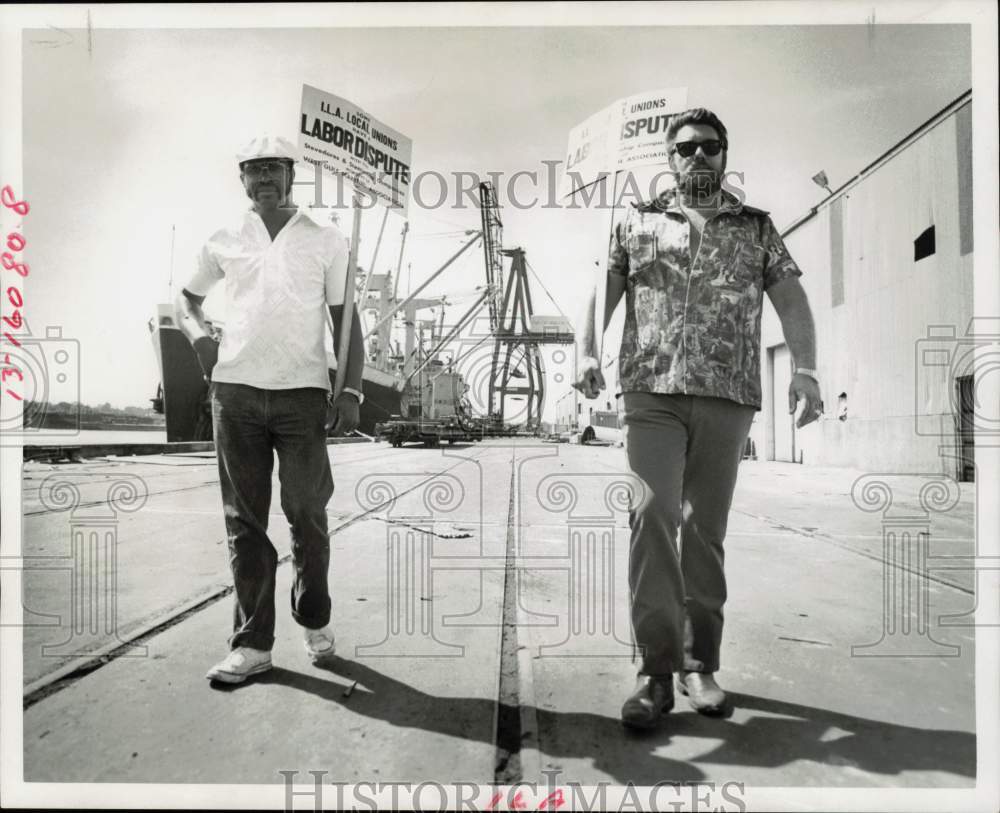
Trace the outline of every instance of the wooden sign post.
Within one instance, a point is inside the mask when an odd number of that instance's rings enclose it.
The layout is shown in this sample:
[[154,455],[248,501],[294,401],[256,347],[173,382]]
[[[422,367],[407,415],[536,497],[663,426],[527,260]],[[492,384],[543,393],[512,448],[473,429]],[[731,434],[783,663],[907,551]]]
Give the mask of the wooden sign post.
[[343,309],[339,335],[334,337],[336,341],[335,350],[337,361],[337,367],[333,395],[334,399],[339,396],[345,385],[346,369],[350,351],[351,337],[354,309],[355,289],[356,285],[355,281],[359,248],[362,211],[361,200],[362,192],[355,188],[353,193],[352,208],[352,230],[349,249],[348,264],[343,301]]

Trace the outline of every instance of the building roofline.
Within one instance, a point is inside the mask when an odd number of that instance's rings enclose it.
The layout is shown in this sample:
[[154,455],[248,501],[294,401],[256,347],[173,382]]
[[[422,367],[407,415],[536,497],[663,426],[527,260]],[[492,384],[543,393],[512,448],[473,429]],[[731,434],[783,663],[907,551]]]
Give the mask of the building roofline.
[[972,89],[970,88],[887,150],[804,214],[784,228],[781,232],[782,238],[786,237],[847,191],[876,170],[908,146],[914,141],[971,101]]

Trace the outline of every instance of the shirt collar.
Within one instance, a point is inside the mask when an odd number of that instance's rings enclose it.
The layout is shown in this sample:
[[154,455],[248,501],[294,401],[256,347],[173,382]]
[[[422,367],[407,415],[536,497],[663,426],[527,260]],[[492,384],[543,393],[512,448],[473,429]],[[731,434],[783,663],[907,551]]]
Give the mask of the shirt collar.
[[[261,217],[252,206],[247,211],[245,217],[245,222],[249,224],[251,228],[260,231],[268,235],[268,241],[273,242],[267,231],[266,225]],[[283,233],[291,227],[295,225],[297,221],[301,219],[303,215],[303,211],[302,207],[297,207],[292,215],[282,228],[281,233]]]
[[[684,214],[675,188],[663,192],[652,202],[639,204],[640,208],[648,210],[655,209],[680,214]],[[721,189],[722,202],[717,214],[727,213],[740,214],[743,208],[743,203],[738,197],[727,190]]]
[[[246,216],[249,219],[255,219],[263,223],[263,220],[252,205],[247,211]],[[291,218],[287,221],[290,223],[297,219],[303,212],[302,207],[296,206]]]

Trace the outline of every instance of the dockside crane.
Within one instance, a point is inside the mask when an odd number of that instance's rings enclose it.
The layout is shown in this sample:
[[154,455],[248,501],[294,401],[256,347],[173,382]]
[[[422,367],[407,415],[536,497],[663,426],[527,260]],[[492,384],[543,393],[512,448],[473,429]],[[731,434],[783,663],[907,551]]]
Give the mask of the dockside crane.
[[[540,346],[546,344],[571,344],[574,340],[572,328],[565,316],[536,316],[533,311],[525,251],[521,248],[503,249],[500,206],[492,185],[487,181],[479,184],[482,228],[491,331],[494,342],[488,389],[488,412],[502,424],[505,417],[505,402],[507,397],[524,398],[526,402],[526,430],[535,431],[541,420],[545,390],[544,366]],[[504,281],[504,257],[510,258],[510,272]],[[511,386],[511,378],[524,378],[523,385]],[[516,359],[515,365],[524,364],[523,374],[512,367],[512,359]]]
[[[538,316],[534,311],[528,275],[532,271],[522,248],[504,249],[500,206],[492,184],[485,182],[479,186],[482,232],[465,231],[472,238],[404,300],[387,302],[390,278],[375,275],[367,282],[366,294],[372,300],[368,309],[381,313],[365,337],[379,336],[375,351],[388,344],[387,332],[392,315],[402,312],[408,335],[397,387],[407,395],[403,414],[380,425],[376,431],[395,446],[419,440],[426,445],[514,433],[514,427],[506,424],[506,400],[526,401],[524,431],[536,432],[541,421],[545,391],[545,371],[541,345],[573,343],[573,330],[566,316]],[[481,237],[484,247],[486,284],[470,292],[475,301],[446,333],[443,318],[444,299],[418,298],[427,286]],[[463,381],[459,363],[488,341],[490,364],[484,402],[479,402],[488,414],[480,416],[465,395],[476,381]],[[473,343],[479,331],[474,329],[471,336],[461,337],[483,310],[488,312],[489,330]],[[417,319],[417,310],[440,305],[442,310],[439,321]],[[446,368],[438,355],[461,339],[460,351],[453,353]]]

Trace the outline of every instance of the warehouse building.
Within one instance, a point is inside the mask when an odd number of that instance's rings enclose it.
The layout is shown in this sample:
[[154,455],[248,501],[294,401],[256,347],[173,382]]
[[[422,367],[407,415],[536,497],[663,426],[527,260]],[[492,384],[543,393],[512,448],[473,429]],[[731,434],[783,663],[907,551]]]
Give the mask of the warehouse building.
[[808,295],[816,324],[818,369],[826,411],[819,422],[797,431],[786,407],[792,361],[773,308],[766,302],[762,325],[762,371],[763,407],[750,434],[762,459],[862,468],[871,471],[905,473],[944,472],[964,481],[973,479],[973,431],[975,422],[972,352],[984,331],[973,324],[972,135],[970,90],[873,162],[782,232],[787,247],[803,271],[802,283]]
[[[974,480],[973,434],[977,418],[972,364],[974,348],[997,329],[973,323],[972,141],[971,94],[969,90],[878,158],[783,231],[785,243],[800,266],[816,325],[818,367],[826,410],[821,420],[798,431],[786,405],[793,364],[775,312],[766,297],[762,325],[762,409],[752,426],[748,453],[765,460],[850,467],[889,473],[947,473],[961,480]],[[590,402],[570,390],[557,401],[557,424],[567,428],[594,425],[601,437],[621,436],[612,426],[618,422],[612,388]],[[610,388],[617,386],[617,362],[606,356],[604,374]]]

